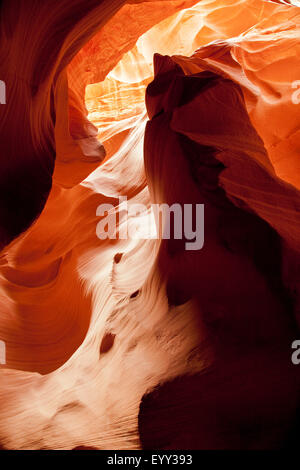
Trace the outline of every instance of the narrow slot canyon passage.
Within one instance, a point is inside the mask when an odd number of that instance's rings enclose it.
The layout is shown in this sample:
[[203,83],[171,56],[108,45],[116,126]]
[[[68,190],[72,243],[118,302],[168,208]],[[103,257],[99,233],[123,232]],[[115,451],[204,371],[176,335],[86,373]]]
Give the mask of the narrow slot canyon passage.
[[0,449],[13,450],[263,449],[294,449],[298,446],[300,391],[300,132],[299,128],[300,84],[300,9],[296,1],[242,0],[101,0],[26,0],[3,0],[0,6],[0,79],[4,86],[0,99]]

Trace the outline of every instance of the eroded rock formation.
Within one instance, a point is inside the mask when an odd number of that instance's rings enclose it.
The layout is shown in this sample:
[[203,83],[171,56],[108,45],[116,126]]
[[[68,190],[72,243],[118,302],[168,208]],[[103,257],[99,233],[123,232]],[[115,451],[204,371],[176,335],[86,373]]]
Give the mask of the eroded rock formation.
[[[0,365],[0,445],[9,449],[129,448],[277,448],[292,445],[299,402],[299,370],[291,361],[291,342],[299,337],[300,213],[298,82],[300,78],[298,57],[300,10],[290,2],[254,0],[244,1],[213,0],[135,1],[63,0],[59,2],[4,0],[1,5],[0,78],[6,85],[7,104],[0,106],[0,172],[0,339],[6,343],[6,365]],[[184,240],[163,240],[136,238],[98,240],[96,208],[103,203],[113,204],[119,214],[119,196],[126,196],[129,202],[144,204],[148,210],[128,222],[141,231],[146,222],[151,223],[151,203],[200,203],[205,205],[205,246],[199,251],[185,251]],[[165,411],[168,403],[173,413]]]

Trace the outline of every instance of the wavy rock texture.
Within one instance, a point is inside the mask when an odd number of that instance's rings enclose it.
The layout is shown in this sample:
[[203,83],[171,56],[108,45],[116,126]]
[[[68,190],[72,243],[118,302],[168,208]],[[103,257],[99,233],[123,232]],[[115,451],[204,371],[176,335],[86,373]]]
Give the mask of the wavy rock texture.
[[[83,448],[118,449],[158,448],[278,448],[296,445],[300,369],[291,364],[291,342],[299,336],[299,253],[300,247],[299,112],[292,83],[300,79],[298,61],[300,12],[293,2],[207,0],[197,1],[110,1],[80,0],[49,2],[9,0],[1,5],[0,78],[7,84],[7,105],[1,105],[0,257],[0,339],[7,343],[7,365],[0,365],[0,444],[7,449],[62,449]],[[205,245],[201,251],[184,251],[184,240],[142,239],[144,226],[154,224],[149,204],[162,202],[205,203]],[[144,203],[147,211],[129,220],[141,237],[124,240],[99,240],[96,235],[98,204],[111,202],[120,213],[119,196],[126,195],[130,203]]]

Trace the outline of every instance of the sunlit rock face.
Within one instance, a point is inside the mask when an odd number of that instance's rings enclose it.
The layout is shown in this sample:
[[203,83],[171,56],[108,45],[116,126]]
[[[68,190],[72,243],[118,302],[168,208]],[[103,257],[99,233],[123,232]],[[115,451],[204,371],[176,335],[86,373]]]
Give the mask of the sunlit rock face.
[[[0,365],[0,445],[10,449],[196,449],[243,449],[291,447],[297,444],[300,370],[291,360],[293,340],[299,339],[300,208],[299,127],[300,92],[299,39],[300,11],[296,2],[206,0],[127,1],[65,0],[58,2],[4,0],[1,5],[0,78],[6,84],[6,104],[1,104],[0,240],[0,339],[6,347],[5,364]],[[203,249],[187,251],[184,240],[145,238],[144,226],[156,227],[150,204],[205,204],[205,239]],[[97,237],[98,205],[109,202],[120,215],[119,199],[126,196],[129,203],[144,204],[144,212],[128,220],[139,236],[101,240]]]

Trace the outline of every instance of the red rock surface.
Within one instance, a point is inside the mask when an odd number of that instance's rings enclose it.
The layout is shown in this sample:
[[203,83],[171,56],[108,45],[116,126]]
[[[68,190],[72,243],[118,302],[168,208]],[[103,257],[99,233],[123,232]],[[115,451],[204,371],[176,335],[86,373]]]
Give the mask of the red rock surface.
[[[299,106],[298,102],[300,11],[292,2],[253,0],[236,2],[225,0],[105,1],[93,0],[29,1],[3,0],[0,12],[0,79],[5,82],[7,103],[0,106],[0,307],[0,340],[6,343],[6,365],[0,365],[0,446],[11,449],[96,449],[181,448],[279,448],[293,445],[299,399],[299,368],[291,363],[291,342],[299,337],[300,229]],[[201,251],[185,251],[182,240],[98,240],[96,207],[105,202],[118,207],[120,194],[133,203],[205,203],[205,244]],[[148,212],[142,214],[139,230],[152,220]]]

